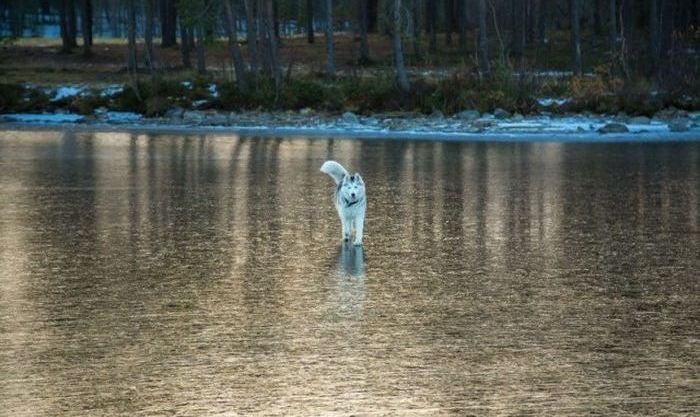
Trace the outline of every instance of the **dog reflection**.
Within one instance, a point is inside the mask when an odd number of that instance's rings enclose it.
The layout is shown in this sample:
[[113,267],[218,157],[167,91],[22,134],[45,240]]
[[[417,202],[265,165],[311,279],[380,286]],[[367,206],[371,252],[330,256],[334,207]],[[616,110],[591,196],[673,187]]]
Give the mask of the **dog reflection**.
[[362,246],[359,246],[346,243],[340,245],[338,256],[338,272],[340,276],[359,277],[364,277],[364,258]]

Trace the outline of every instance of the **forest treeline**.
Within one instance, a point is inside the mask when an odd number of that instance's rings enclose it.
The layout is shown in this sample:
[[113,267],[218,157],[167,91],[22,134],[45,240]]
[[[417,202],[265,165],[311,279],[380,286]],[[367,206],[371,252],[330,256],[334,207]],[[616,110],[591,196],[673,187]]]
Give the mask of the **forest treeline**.
[[[77,50],[87,57],[91,56],[96,23],[111,35],[127,39],[128,51],[125,63],[129,73],[137,74],[140,67],[152,73],[165,70],[157,61],[156,48],[180,48],[182,65],[205,75],[208,71],[207,45],[224,40],[227,45],[237,87],[244,95],[256,79],[267,78],[279,91],[289,79],[289,62],[282,62],[279,50],[290,37],[302,37],[309,43],[325,43],[324,75],[332,81],[341,69],[345,73],[377,64],[373,57],[372,33],[390,39],[393,78],[397,91],[409,94],[420,82],[410,67],[421,67],[421,63],[430,63],[433,68],[449,61],[435,58],[448,56],[453,64],[444,66],[483,81],[544,71],[551,38],[565,36],[568,41],[568,68],[574,76],[595,71],[605,74],[607,83],[628,84],[644,79],[650,88],[696,88],[698,71],[700,0],[297,0],[0,0],[7,36],[22,36],[30,26],[52,15],[58,24],[62,51],[67,54]],[[353,36],[357,60],[338,64],[336,57],[337,36]],[[605,63],[595,69],[591,61]]]

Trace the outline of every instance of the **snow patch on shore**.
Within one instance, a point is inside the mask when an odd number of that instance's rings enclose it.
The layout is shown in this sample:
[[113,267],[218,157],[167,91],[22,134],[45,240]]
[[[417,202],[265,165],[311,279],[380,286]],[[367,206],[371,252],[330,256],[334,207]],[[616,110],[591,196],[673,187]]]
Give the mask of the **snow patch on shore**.
[[564,98],[559,98],[543,97],[537,99],[537,103],[541,106],[545,107],[549,107],[554,105],[559,106],[561,106],[571,101],[570,99]]
[[121,93],[123,92],[123,86],[121,85],[110,85],[103,88],[100,93],[100,96],[104,98],[110,98],[116,96]]
[[85,94],[87,89],[85,87],[75,86],[62,86],[57,88],[56,92],[54,96],[50,101],[55,102],[66,99],[74,97],[78,95]]

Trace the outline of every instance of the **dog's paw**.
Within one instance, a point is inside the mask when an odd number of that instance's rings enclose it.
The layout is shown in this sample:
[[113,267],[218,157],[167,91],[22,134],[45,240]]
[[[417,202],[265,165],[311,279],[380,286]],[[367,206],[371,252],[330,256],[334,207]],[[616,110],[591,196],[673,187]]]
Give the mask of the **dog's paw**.
[[352,243],[356,246],[360,246],[362,245],[362,241],[360,240],[356,240]]

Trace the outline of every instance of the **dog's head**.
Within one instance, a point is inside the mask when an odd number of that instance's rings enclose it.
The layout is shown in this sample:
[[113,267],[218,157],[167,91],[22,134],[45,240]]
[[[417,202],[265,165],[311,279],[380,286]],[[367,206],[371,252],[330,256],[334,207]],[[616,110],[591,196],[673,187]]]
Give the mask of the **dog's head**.
[[353,204],[364,198],[365,192],[365,185],[361,176],[357,173],[353,174],[345,175],[342,180],[339,187],[339,194],[347,204]]

